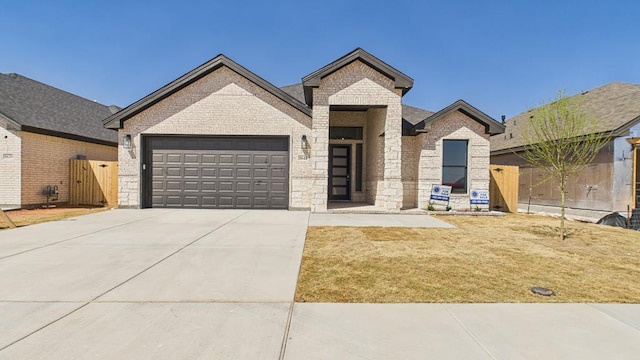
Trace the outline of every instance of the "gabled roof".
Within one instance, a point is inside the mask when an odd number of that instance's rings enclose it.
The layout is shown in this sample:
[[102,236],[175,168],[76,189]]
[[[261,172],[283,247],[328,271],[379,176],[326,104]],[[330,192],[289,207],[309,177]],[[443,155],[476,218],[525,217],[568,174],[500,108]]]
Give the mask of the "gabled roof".
[[463,100],[457,100],[457,101],[416,124],[411,130],[412,133],[427,132],[429,129],[432,123],[453,112],[459,111],[479,123],[485,127],[485,133],[493,135],[504,132],[504,125],[472,106]]
[[[416,124],[433,114],[433,112],[404,104],[402,104],[402,123],[403,135],[408,135],[411,128]],[[302,83],[285,86],[281,88],[284,91],[295,98],[301,101],[304,101],[304,91]]]
[[[640,84],[615,82],[572,96],[572,98],[578,98],[582,103],[584,110],[592,114],[597,121],[594,129],[596,133],[612,132],[613,136],[628,136],[629,129],[640,121]],[[536,109],[531,109],[507,120],[505,134],[491,137],[491,153],[504,153],[521,148],[525,143],[522,134],[526,127],[526,123],[530,120]]]
[[360,48],[356,49],[316,71],[304,77],[302,81],[304,88],[305,103],[312,107],[312,88],[320,86],[321,79],[329,75],[354,61],[359,60],[391,79],[395,82],[395,87],[403,89],[403,95],[413,87],[413,79],[374,56]]
[[294,107],[306,115],[311,117],[311,109],[301,102],[285,92],[222,54],[221,54],[194,69],[159,89],[104,120],[104,125],[109,128],[117,129],[122,127],[123,122],[198,80],[221,67],[226,67],[259,86],[273,95]]
[[92,142],[113,145],[117,144],[117,133],[102,126],[102,120],[112,114],[117,107],[104,105],[78,96],[18,74],[0,74],[0,117],[8,121],[17,130],[34,132]]

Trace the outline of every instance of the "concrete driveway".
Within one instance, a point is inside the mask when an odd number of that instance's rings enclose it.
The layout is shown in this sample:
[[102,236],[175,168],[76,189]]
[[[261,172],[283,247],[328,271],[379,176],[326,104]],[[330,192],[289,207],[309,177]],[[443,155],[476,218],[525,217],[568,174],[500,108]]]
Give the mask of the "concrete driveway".
[[238,359],[278,359],[289,320],[308,220],[307,212],[223,210],[115,210],[77,218],[0,232],[0,357],[9,359],[26,358],[84,359],[88,358],[185,359],[203,358]]
[[[334,304],[292,303],[309,216],[307,212],[221,210],[149,210],[117,210],[0,232],[0,359],[426,359],[636,359],[640,351],[640,304]],[[422,217],[399,218],[374,215],[339,219],[342,225],[445,226]],[[335,218],[313,215],[313,223],[336,222]]]

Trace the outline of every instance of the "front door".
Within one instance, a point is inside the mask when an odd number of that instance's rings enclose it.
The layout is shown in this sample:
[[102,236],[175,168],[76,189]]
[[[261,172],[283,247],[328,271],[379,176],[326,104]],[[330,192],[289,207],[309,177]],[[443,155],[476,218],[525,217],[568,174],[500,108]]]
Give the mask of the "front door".
[[329,200],[350,200],[351,180],[350,182],[351,145],[329,145]]

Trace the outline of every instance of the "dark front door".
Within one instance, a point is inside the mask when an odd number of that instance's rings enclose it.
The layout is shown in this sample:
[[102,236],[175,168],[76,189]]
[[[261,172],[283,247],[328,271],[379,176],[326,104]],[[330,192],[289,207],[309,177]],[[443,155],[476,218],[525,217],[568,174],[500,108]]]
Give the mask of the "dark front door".
[[351,161],[350,157],[351,153],[351,145],[330,145],[329,150],[329,200],[350,200],[350,165]]

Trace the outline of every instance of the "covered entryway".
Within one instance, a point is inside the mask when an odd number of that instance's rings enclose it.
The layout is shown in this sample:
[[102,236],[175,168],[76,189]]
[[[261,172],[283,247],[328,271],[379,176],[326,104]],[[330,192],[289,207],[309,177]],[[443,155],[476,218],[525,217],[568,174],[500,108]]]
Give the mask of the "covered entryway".
[[289,141],[287,137],[241,136],[145,136],[144,143],[146,158],[143,166],[144,182],[143,200],[146,207],[231,208],[251,208],[284,209],[288,208],[289,150]]

